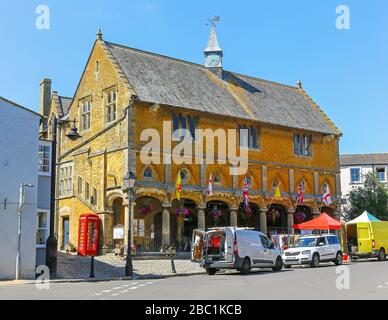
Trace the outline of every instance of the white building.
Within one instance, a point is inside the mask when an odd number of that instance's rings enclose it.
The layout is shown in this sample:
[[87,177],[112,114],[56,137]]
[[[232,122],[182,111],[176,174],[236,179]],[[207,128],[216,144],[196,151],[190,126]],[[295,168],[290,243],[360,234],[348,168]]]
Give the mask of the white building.
[[387,175],[388,165],[388,153],[383,153],[379,154],[360,154],[340,155],[341,181],[341,185],[343,209],[348,205],[347,200],[351,191],[363,186],[363,177],[370,172],[375,172],[378,176],[381,182],[388,183]]
[[36,265],[45,264],[45,248],[44,243],[48,235],[50,200],[50,160],[51,142],[39,141],[39,126],[41,118],[39,114],[27,109],[8,100],[0,97],[0,279],[15,279],[16,271],[16,262],[18,238],[18,216],[20,184],[24,183],[33,185],[33,187],[25,187],[25,203],[22,210],[20,250],[21,254],[21,278],[28,279],[34,278]]

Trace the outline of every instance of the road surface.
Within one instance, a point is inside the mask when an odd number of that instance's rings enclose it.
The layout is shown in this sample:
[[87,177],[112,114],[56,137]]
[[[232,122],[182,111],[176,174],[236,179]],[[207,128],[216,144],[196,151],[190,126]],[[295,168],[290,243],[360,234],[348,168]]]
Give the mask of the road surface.
[[63,283],[51,284],[49,289],[38,289],[34,284],[22,285],[0,285],[0,299],[31,299],[118,300],[167,300],[172,299],[195,300],[207,300],[224,299],[228,300],[249,299],[268,299],[272,300],[289,299],[388,299],[388,261],[382,262],[369,261],[343,266],[339,269],[333,265],[323,265],[317,269],[312,269],[308,267],[298,267],[276,273],[269,270],[261,270],[253,271],[248,275],[244,276],[236,272],[218,273],[214,276],[202,275],[170,278],[158,280],[140,280],[82,283]]

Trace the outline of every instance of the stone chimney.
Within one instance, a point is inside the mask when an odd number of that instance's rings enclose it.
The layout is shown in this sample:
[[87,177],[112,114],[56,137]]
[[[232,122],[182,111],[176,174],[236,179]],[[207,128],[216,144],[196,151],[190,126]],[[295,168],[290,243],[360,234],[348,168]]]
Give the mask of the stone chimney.
[[43,79],[40,84],[40,114],[46,117],[48,117],[50,111],[51,99],[51,83],[52,83],[50,79]]

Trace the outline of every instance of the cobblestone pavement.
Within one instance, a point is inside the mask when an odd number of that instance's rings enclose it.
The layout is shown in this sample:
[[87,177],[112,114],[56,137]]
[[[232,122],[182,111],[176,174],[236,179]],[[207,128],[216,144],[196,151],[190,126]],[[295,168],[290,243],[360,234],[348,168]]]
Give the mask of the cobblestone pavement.
[[[90,257],[85,257],[67,254],[58,252],[57,279],[85,279],[89,278],[90,272]],[[124,276],[125,259],[122,257],[118,257],[113,254],[108,254],[103,256],[95,257],[95,273],[96,279],[102,279],[119,278]],[[135,277],[162,276],[167,276],[172,275],[171,264],[170,260],[155,260],[157,259],[147,260],[144,259],[140,260],[133,260],[134,274]],[[199,265],[188,260],[175,260],[175,267],[178,275],[204,273],[204,271]]]

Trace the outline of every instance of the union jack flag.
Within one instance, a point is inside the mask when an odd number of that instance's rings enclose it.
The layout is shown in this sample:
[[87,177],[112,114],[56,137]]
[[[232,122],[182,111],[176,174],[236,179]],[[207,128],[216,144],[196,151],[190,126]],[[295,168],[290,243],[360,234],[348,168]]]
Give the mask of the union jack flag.
[[244,178],[244,182],[242,191],[243,195],[243,201],[245,208],[249,208],[249,194],[248,183],[248,179],[246,178]]
[[299,186],[298,192],[296,196],[296,198],[297,204],[302,205],[303,205],[304,201],[304,190],[302,186]]

